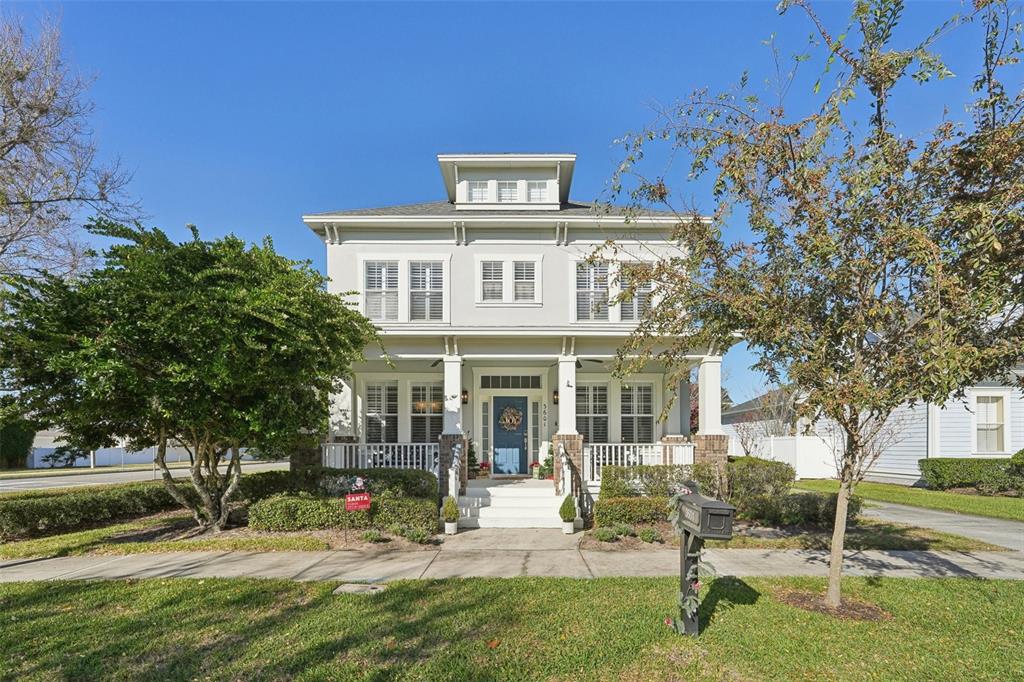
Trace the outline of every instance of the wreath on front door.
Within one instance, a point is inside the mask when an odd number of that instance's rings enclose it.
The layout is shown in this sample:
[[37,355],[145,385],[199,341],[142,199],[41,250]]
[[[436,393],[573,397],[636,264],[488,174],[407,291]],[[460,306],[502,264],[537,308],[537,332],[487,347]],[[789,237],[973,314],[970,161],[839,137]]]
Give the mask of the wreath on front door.
[[507,431],[517,431],[522,422],[522,413],[513,407],[507,406],[503,411],[498,421],[501,427]]

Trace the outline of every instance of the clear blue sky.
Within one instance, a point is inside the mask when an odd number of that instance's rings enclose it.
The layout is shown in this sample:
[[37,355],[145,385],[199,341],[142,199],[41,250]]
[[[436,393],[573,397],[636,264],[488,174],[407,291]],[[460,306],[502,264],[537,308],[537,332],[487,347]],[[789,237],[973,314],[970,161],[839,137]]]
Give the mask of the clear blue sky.
[[[579,154],[572,195],[580,201],[598,197],[621,155],[611,140],[652,120],[652,102],[670,103],[698,86],[726,87],[746,68],[758,82],[773,69],[765,41],[773,32],[786,53],[804,50],[812,26],[799,12],[779,17],[774,2],[662,3],[440,3],[192,4],[75,2],[63,4],[6,3],[1,11],[31,20],[45,13],[61,16],[67,59],[80,71],[97,76],[91,94],[98,108],[93,120],[103,154],[119,156],[134,175],[130,190],[150,217],[147,221],[185,239],[185,224],[196,223],[207,237],[231,232],[253,241],[270,234],[280,252],[324,267],[324,246],[299,220],[304,212],[437,200],[444,194],[434,154],[455,151],[567,151]],[[970,78],[966,73],[956,84],[928,88],[905,114],[928,125],[948,103],[958,107]],[[749,355],[740,347],[726,356],[726,384],[736,401],[752,397],[762,381],[748,369]],[[910,3],[904,28],[918,36],[958,10],[959,3]],[[844,29],[850,4],[834,2],[819,4],[821,15],[838,34]],[[682,192],[710,210],[706,185],[683,187],[678,171],[670,178]],[[972,29],[943,45],[952,56],[974,55],[966,48]],[[791,93],[791,104],[811,100],[809,86]]]

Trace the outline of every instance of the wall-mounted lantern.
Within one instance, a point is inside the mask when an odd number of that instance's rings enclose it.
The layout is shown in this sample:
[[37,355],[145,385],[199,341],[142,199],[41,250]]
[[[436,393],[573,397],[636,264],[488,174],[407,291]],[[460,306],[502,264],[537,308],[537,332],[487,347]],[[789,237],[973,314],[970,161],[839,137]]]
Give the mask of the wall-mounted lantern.
[[469,394],[468,389],[463,388],[461,394],[461,401],[463,405],[467,405],[469,402]]
[[553,398],[553,402],[555,405],[559,404],[559,390],[554,390],[552,398]]

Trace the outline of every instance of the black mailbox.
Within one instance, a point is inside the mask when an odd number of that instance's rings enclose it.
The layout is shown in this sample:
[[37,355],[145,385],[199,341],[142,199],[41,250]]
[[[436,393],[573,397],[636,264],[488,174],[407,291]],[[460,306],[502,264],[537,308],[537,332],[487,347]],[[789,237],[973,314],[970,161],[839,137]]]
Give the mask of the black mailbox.
[[678,504],[679,520],[684,528],[702,539],[712,539],[727,540],[732,538],[732,525],[735,508],[722,501],[706,497],[699,494],[697,484],[688,481],[685,485],[690,492],[682,492],[678,498]]

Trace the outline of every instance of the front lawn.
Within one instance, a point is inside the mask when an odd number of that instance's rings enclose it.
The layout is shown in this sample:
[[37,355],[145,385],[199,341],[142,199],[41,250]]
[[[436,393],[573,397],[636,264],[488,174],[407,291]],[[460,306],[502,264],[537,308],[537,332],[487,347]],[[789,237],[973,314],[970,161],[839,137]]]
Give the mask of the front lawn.
[[[974,495],[931,490],[899,485],[863,481],[856,486],[856,494],[867,500],[894,503],[952,512],[1020,521],[1024,521],[1024,498]],[[832,480],[800,480],[794,484],[798,489],[820,492],[837,492],[839,482]]]
[[1024,675],[1024,641],[1016,636],[1024,606],[1024,581],[851,579],[843,581],[847,594],[875,603],[892,616],[876,622],[850,622],[784,605],[777,597],[782,590],[825,588],[821,579],[720,579],[707,585],[701,617],[711,622],[698,641],[677,636],[661,622],[675,610],[677,579],[629,579],[586,580],[525,578],[396,582],[377,595],[332,595],[334,584],[259,580],[152,580],[117,582],[60,582],[0,584],[0,679],[156,679],[517,680],[820,679],[1016,679]]

